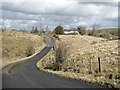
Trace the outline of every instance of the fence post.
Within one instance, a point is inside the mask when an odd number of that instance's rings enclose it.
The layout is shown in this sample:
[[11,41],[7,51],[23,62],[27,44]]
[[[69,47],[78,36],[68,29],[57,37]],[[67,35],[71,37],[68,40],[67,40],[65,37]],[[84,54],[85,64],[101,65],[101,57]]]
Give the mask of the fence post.
[[100,57],[98,57],[98,61],[99,67],[99,71],[101,74],[101,62]]
[[88,73],[92,74],[92,61],[90,59],[90,72]]

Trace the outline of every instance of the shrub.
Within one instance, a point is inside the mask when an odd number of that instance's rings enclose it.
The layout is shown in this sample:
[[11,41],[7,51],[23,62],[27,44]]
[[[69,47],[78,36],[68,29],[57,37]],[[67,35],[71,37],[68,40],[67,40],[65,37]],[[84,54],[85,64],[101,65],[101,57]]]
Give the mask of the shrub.
[[89,30],[88,33],[88,35],[93,36],[94,35],[94,31],[93,30]]
[[64,32],[63,27],[61,26],[57,26],[54,31],[56,35],[57,34],[63,34]]
[[86,30],[78,30],[79,34],[84,35],[86,34]]
[[109,38],[109,34],[105,33],[100,33],[99,36],[100,37],[108,39]]
[[111,74],[110,73],[108,78],[111,79],[113,78],[113,75]]
[[86,27],[82,26],[79,26],[77,27],[79,34],[84,35],[86,34],[86,29],[85,31]]
[[53,69],[56,70],[61,70],[62,69],[62,65],[63,63],[67,58],[67,51],[66,44],[62,43],[58,44],[58,46],[55,51],[55,64],[53,65]]
[[31,56],[35,51],[33,47],[31,46],[30,45],[27,49],[26,54],[27,57]]
[[47,43],[46,39],[47,38],[43,37],[43,42],[46,43]]
[[60,40],[59,36],[54,34],[53,37],[56,39]]
[[116,76],[115,74],[115,79],[120,79],[120,75],[118,73]]
[[38,32],[38,28],[37,27],[33,27],[32,29],[33,30],[29,32],[32,33],[37,34]]

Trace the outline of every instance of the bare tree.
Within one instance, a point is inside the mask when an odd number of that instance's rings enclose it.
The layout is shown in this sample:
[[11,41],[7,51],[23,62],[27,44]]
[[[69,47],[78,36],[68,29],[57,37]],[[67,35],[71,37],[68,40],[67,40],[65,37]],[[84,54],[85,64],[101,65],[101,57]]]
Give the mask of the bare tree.
[[98,30],[100,26],[99,24],[95,23],[91,26],[92,28],[92,30]]
[[53,70],[61,70],[62,69],[62,65],[65,60],[67,59],[68,51],[67,52],[68,48],[67,45],[64,43],[59,43],[57,48],[56,46],[56,48],[55,53],[56,51],[55,56],[55,62],[53,66]]
[[32,27],[32,29],[31,33],[37,34],[38,32],[38,28],[36,27]]
[[49,32],[50,30],[48,26],[46,26],[45,30]]
[[92,33],[93,37],[95,34],[95,30],[98,30],[100,27],[100,25],[96,23],[95,23],[91,26],[92,28]]
[[77,29],[79,33],[79,34],[84,35],[86,33],[85,29],[86,31],[86,27],[81,25],[77,27]]

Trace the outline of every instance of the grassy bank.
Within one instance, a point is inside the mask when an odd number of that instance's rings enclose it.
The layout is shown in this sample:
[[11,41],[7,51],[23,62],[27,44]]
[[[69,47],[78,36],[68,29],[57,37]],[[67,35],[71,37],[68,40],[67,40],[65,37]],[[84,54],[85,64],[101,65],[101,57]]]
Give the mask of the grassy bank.
[[24,60],[22,59],[20,58],[23,58],[28,57],[32,55],[37,52],[45,45],[43,41],[43,37],[36,35],[31,34],[27,32],[18,31],[14,30],[6,30],[2,32],[2,60],[3,58],[2,62],[3,66],[6,64],[8,64],[14,61],[20,60]]
[[88,30],[87,33],[88,34],[92,36],[101,37],[107,39],[114,40],[112,39],[117,39],[119,36],[120,29],[118,28],[105,28],[107,29],[94,30],[95,31],[91,30]]
[[[119,47],[118,44],[118,40],[114,40],[110,41],[106,39],[91,36],[69,35],[61,35],[60,37],[59,35],[60,41],[55,42],[57,43],[57,45],[57,52],[52,50],[49,54],[37,63],[37,67],[44,71],[48,72],[49,73],[58,75],[63,77],[70,78],[78,80],[80,80],[91,83],[94,83],[112,88],[120,88],[120,74],[118,68],[118,64],[119,56],[118,51]],[[65,51],[67,47],[67,53],[62,54],[57,53],[63,51],[64,48]],[[58,48],[59,47],[59,43],[67,44],[67,46],[63,45],[61,50],[61,48]],[[99,67],[98,58],[100,58],[100,61],[101,71],[99,71]],[[62,61],[61,59],[60,57],[62,57]],[[64,56],[65,58],[65,59],[63,58]],[[64,55],[65,54],[67,55]],[[68,57],[65,57],[66,56]],[[59,49],[59,51],[58,50]]]

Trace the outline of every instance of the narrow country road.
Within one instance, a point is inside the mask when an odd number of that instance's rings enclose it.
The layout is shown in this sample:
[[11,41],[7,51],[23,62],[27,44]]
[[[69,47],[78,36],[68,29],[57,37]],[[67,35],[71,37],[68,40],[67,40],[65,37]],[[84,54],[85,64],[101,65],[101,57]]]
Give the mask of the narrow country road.
[[[109,88],[105,88],[97,85],[86,83],[80,81],[69,79],[68,79],[61,77],[57,77],[59,76],[49,74],[44,72],[37,69],[36,64],[39,60],[47,54],[53,46],[54,44],[54,40],[52,38],[48,37],[46,37],[47,39],[47,44],[45,48],[39,53],[35,56],[29,60],[24,62],[24,63],[18,65],[17,69],[16,70],[14,66],[12,71],[11,69],[11,73],[12,72],[10,75],[5,73],[3,69],[3,73],[2,76],[3,80],[2,87],[5,88],[104,88],[105,90]],[[9,67],[9,65],[6,67],[5,68]]]

